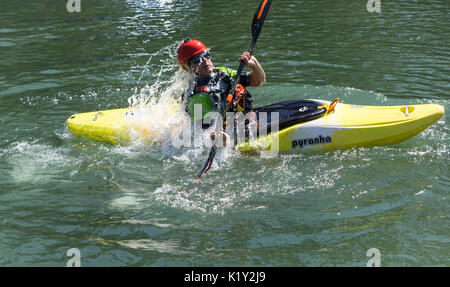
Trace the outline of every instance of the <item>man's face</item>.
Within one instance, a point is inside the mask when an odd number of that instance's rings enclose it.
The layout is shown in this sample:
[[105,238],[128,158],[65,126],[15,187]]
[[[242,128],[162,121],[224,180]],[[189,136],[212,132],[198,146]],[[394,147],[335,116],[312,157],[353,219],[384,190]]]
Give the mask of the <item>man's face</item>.
[[206,51],[201,54],[194,56],[194,60],[190,65],[192,69],[197,75],[202,76],[209,76],[213,71],[214,67],[210,56],[209,51]]

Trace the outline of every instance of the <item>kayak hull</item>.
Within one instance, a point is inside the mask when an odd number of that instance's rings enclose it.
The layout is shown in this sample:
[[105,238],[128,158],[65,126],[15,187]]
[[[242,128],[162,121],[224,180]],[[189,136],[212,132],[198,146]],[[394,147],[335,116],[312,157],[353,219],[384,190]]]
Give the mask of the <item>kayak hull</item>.
[[[280,130],[274,129],[265,136],[239,144],[237,148],[240,152],[266,151],[292,153],[307,151],[324,151],[357,147],[398,144],[416,135],[430,126],[440,119],[444,113],[444,107],[434,104],[399,106],[367,106],[338,103],[333,111],[315,119],[285,127]],[[134,112],[132,108],[119,109],[91,112],[72,115],[67,121],[67,126],[71,133],[101,142],[113,144],[130,144],[135,138],[145,138],[146,141],[151,142],[155,135],[151,125],[144,121],[130,121]],[[330,105],[329,101],[313,100],[324,105]]]

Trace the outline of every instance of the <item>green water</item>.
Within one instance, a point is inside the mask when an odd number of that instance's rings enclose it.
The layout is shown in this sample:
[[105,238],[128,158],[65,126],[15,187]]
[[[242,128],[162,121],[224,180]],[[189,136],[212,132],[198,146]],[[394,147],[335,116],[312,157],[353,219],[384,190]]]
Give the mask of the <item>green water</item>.
[[39,1],[11,0],[0,5],[0,266],[67,266],[67,249],[78,248],[81,255],[81,266],[366,266],[368,248],[379,248],[382,266],[449,266],[449,170],[450,50],[449,1],[381,1],[381,13],[368,13],[365,0],[341,1],[275,1],[254,51],[267,73],[267,86],[251,89],[257,107],[287,99],[308,98],[333,99],[338,96],[346,103],[381,105],[436,103],[443,105],[447,112],[440,121],[416,137],[395,146],[363,148],[317,154],[280,155],[274,158],[221,154],[198,188],[187,194],[206,156],[168,146],[150,147],[138,145],[114,147],[71,136],[64,125],[70,114],[128,106],[128,99],[147,85],[165,87],[178,68],[173,52],[177,41],[188,37],[201,39],[211,50],[215,64],[237,68],[236,58],[251,45],[250,24],[259,1],[167,0],[125,0],[81,1],[81,12],[67,13],[65,1]]

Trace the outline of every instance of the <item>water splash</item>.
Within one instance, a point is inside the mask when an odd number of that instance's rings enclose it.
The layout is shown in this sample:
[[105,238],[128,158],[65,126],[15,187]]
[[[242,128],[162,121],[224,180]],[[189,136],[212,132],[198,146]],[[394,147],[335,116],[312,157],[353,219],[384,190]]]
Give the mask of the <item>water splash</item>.
[[[127,101],[132,108],[140,105],[151,105],[167,98],[171,98],[175,100],[180,100],[182,95],[188,88],[193,79],[191,75],[180,69],[176,59],[178,43],[174,43],[161,49],[161,50],[151,54],[144,66],[138,81],[138,86],[135,87],[133,95]],[[152,71],[156,79],[150,86],[148,82],[144,82],[144,86],[140,88],[140,85],[143,81],[144,76]],[[169,74],[173,76],[168,79],[165,76]],[[158,59],[159,59],[158,63],[153,63]]]
[[[130,135],[133,143],[158,144],[170,143],[173,133],[190,125],[190,120],[183,108],[183,103],[182,96],[189,88],[193,80],[192,76],[179,68],[176,58],[176,50],[179,43],[175,43],[151,54],[142,71],[138,83],[143,82],[144,75],[153,71],[157,71],[155,76],[156,80],[151,84],[146,81],[142,87],[136,85],[133,95],[127,100],[133,111],[129,116],[128,120],[130,127]],[[167,74],[172,74],[172,77],[167,78]],[[153,63],[159,58],[159,63]],[[157,68],[153,67],[156,64]]]

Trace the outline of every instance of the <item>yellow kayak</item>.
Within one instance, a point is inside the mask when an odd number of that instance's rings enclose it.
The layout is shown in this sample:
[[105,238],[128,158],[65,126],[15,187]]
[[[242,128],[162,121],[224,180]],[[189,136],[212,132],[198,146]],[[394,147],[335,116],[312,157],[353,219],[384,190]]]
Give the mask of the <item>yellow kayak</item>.
[[[434,104],[391,106],[373,106],[355,105],[319,100],[296,100],[278,103],[255,109],[258,115],[267,112],[269,121],[271,112],[278,112],[279,118],[278,125],[273,125],[269,132],[255,140],[250,140],[238,145],[237,149],[243,152],[264,150],[278,152],[321,151],[379,145],[387,145],[399,143],[416,135],[439,120],[444,113],[444,107]],[[155,137],[161,137],[160,129],[155,129],[156,125],[166,125],[169,129],[168,119],[177,113],[177,107],[158,115],[149,113],[150,117],[140,117],[135,108],[116,109],[76,114],[69,117],[67,124],[68,129],[74,134],[101,142],[115,144],[129,144],[138,139],[151,143],[155,143]],[[166,133],[164,136],[171,136]]]

